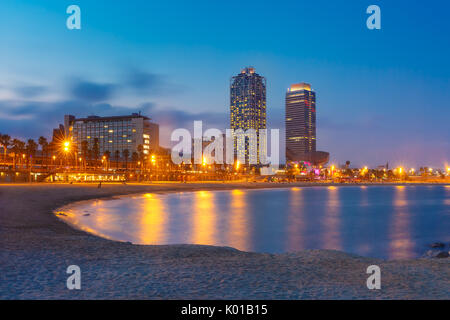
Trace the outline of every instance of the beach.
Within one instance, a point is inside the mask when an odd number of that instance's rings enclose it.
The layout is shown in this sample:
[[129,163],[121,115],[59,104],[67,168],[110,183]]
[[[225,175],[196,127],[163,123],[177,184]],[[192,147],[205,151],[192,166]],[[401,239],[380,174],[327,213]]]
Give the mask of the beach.
[[[293,253],[277,254],[249,253],[230,248],[194,245],[145,246],[107,240],[72,228],[57,218],[52,212],[61,206],[77,201],[148,192],[167,192],[245,188],[264,188],[302,186],[306,184],[236,183],[195,183],[103,184],[101,188],[94,184],[20,184],[0,185],[0,299],[7,299],[450,299],[450,259],[421,259],[390,261],[361,257],[336,251],[324,250],[307,250]],[[67,269],[68,265],[78,265],[81,269],[81,290],[70,290],[66,289]],[[381,269],[381,290],[369,290],[366,285],[367,277],[366,270],[369,265],[378,265]]]

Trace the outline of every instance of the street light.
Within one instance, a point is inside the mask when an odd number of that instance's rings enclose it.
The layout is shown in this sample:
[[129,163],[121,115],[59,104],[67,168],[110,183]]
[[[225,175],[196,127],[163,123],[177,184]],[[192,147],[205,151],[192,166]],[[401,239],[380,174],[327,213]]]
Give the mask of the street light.
[[64,152],[68,152],[70,148],[70,143],[69,141],[65,141],[63,145],[65,147],[63,148]]

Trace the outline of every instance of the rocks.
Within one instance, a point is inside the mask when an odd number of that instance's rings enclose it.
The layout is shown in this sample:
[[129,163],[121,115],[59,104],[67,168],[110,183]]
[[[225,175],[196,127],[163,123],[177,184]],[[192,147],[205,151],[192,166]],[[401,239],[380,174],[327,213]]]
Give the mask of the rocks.
[[429,246],[432,248],[444,248],[445,246],[445,244],[441,242],[437,242],[433,243]]
[[445,251],[432,250],[428,250],[425,254],[424,257],[427,258],[448,258],[449,256],[449,252]]
[[440,252],[434,257],[439,258],[448,258],[449,256],[449,252],[443,251]]

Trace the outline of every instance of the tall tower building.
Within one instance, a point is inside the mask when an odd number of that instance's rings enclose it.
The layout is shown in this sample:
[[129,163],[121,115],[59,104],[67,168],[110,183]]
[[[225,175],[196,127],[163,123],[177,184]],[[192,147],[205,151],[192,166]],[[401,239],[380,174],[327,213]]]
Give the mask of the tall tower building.
[[[234,130],[241,129],[245,131],[253,128],[256,132],[256,144],[252,143],[248,137],[241,135],[235,135],[235,154],[238,158],[245,159],[246,163],[260,163],[259,148],[260,141],[259,134],[259,129],[266,129],[266,79],[255,72],[254,67],[248,67],[241,70],[241,73],[236,76],[232,77],[230,87],[230,128]],[[257,156],[255,160],[251,155]],[[244,148],[239,146],[245,146]]]
[[286,149],[286,161],[297,161],[306,160],[305,154],[311,154],[316,152],[316,97],[315,93],[311,88],[310,84],[303,83],[294,84],[287,90],[285,104]]

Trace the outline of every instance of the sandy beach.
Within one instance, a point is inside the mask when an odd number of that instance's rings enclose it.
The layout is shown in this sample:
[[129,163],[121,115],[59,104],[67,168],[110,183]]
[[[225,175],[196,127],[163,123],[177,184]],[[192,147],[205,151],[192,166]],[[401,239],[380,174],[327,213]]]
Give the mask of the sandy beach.
[[[137,245],[106,240],[69,227],[53,214],[53,210],[75,201],[137,193],[232,189],[237,188],[284,187],[297,185],[259,183],[156,183],[152,184],[105,184],[99,189],[96,184],[75,185],[63,184],[34,184],[0,185],[0,299],[7,299],[450,299],[450,258],[391,261],[360,257],[341,252],[326,250],[309,250],[295,253],[277,254],[266,254],[242,252],[232,248],[192,245],[149,246]],[[368,290],[366,286],[366,268],[374,264],[379,265],[382,273],[382,290]],[[80,266],[82,275],[82,290],[70,290],[66,289],[67,267],[74,264]]]

